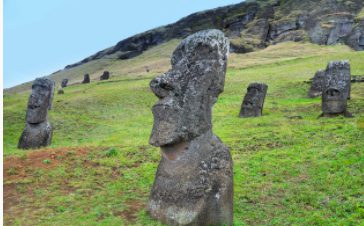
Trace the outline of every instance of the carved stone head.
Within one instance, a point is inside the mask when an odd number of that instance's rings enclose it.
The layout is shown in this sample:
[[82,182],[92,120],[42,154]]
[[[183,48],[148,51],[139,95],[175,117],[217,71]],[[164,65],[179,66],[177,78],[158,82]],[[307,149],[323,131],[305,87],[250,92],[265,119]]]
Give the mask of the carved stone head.
[[240,117],[254,117],[261,116],[263,108],[264,102],[268,87],[266,84],[262,83],[252,83],[247,87],[247,92],[245,96],[242,104],[240,113]]
[[35,124],[40,123],[46,121],[47,117],[47,112],[51,107],[55,84],[52,80],[45,78],[37,78],[34,82],[32,86],[32,92],[29,98],[28,103],[26,117],[26,121],[31,124]]
[[338,114],[346,112],[347,108],[347,98],[346,94],[343,90],[336,88],[330,87],[323,92],[322,97],[322,109],[324,114],[327,115],[334,114]]
[[160,100],[153,107],[154,123],[150,140],[151,145],[162,146],[170,145],[191,140],[196,137],[211,129],[211,108],[216,101],[219,94],[223,91],[229,48],[228,40],[220,30],[206,30],[194,34],[184,39],[175,50],[171,59],[172,69],[151,81],[150,86],[153,92]]

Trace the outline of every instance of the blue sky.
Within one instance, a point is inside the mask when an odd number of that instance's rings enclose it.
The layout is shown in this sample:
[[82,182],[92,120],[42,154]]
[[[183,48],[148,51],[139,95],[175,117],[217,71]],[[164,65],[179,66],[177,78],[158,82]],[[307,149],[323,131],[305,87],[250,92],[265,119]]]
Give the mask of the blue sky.
[[122,0],[4,0],[4,87],[6,88],[26,82],[38,77],[47,75],[69,64],[74,63],[98,51],[111,46],[125,38],[152,28],[174,22],[183,17],[195,12],[235,3],[243,2],[243,0],[136,0],[129,1]]

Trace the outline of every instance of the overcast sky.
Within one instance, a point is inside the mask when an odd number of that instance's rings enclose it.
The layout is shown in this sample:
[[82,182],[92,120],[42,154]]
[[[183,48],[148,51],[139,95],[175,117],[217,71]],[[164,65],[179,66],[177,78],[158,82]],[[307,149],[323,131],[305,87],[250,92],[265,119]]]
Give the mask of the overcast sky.
[[156,27],[174,22],[183,17],[195,12],[240,2],[244,0],[139,0],[128,1],[124,0],[4,0],[4,89],[32,80],[37,77],[44,76],[63,68],[67,65],[79,61],[88,56],[113,45],[123,39],[133,35]]

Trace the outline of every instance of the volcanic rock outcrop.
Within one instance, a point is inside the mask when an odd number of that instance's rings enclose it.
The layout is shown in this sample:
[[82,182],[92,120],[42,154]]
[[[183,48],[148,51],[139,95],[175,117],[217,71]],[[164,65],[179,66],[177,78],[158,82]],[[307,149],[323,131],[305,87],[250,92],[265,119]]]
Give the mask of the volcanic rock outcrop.
[[213,105],[224,88],[227,59],[229,48],[228,40],[220,30],[205,30],[192,35],[183,40],[174,52],[171,60],[172,66],[171,70],[151,81],[150,86],[153,92],[160,100],[152,108],[154,119],[154,123],[150,139],[150,143],[161,148],[162,158],[159,164],[152,189],[148,206],[148,211],[151,216],[169,225],[232,225],[233,219],[233,164],[229,150],[212,131],[211,113]]
[[26,117],[26,125],[21,136],[18,144],[18,148],[25,149],[31,149],[38,148],[50,145],[52,137],[52,128],[48,120],[48,110],[51,109],[52,101],[54,93],[55,84],[52,80],[45,78],[37,78],[34,82],[32,86],[32,92],[29,98],[28,103]]

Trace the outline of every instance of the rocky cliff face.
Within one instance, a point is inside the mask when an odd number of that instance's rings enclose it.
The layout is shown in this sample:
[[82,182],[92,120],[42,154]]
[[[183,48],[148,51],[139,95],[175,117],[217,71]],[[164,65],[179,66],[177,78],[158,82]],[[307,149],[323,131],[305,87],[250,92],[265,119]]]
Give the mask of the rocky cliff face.
[[175,38],[183,38],[200,30],[215,28],[222,30],[231,42],[231,51],[241,53],[249,52],[266,47],[269,45],[286,41],[309,41],[317,44],[326,45],[331,45],[339,43],[345,44],[356,50],[364,50],[364,11],[363,7],[364,3],[362,0],[258,0],[256,1],[248,1],[237,4],[196,13],[183,18],[175,23],[141,33],[121,41],[114,46],[99,52],[77,63],[65,67],[68,68],[74,67],[93,60],[108,57],[110,58],[127,59],[134,57],[151,47],[168,41]]

